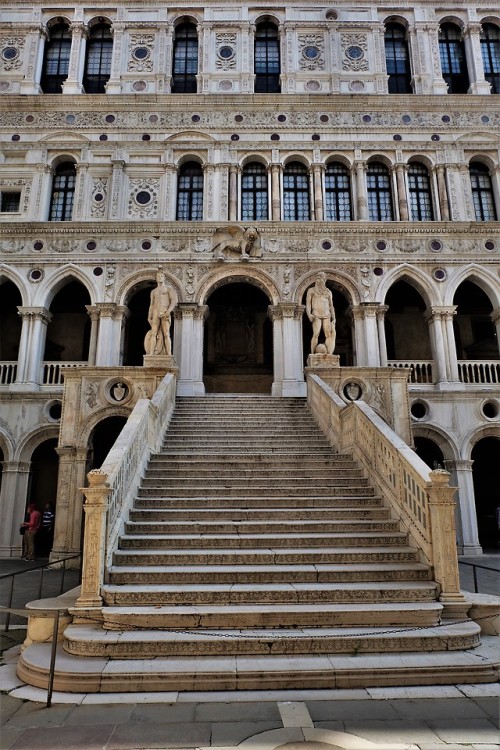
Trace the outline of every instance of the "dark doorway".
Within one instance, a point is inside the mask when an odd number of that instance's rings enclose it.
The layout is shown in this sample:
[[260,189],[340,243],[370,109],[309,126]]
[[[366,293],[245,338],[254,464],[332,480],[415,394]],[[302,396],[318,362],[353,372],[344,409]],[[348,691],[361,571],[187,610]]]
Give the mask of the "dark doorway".
[[50,306],[50,311],[53,317],[48,326],[44,357],[44,361],[55,362],[66,362],[71,361],[84,362],[88,360],[91,322],[85,307],[91,302],[88,292],[80,282],[73,280],[63,286],[55,296]]
[[[42,516],[47,506],[51,506],[53,513],[57,512],[56,508],[58,473],[58,456],[56,450],[58,442],[57,438],[51,438],[41,443],[32,453],[31,460],[26,509],[30,503],[35,503]],[[52,546],[54,524],[47,534],[42,528],[36,535],[35,550],[37,556],[48,557]]]
[[458,307],[454,321],[454,326],[457,355],[458,360],[483,359],[499,359],[499,352],[495,326],[490,316],[493,309],[492,305],[486,293],[473,282],[465,281],[458,288],[455,294],[453,302]]
[[[5,362],[17,362],[22,323],[21,317],[18,313],[18,306],[22,306],[22,300],[21,295],[17,287],[11,281],[6,281],[0,285],[0,361]],[[9,371],[5,376],[6,383],[10,383],[14,380],[13,371]],[[0,384],[4,384],[3,379]]]
[[94,428],[89,438],[87,458],[87,471],[101,467],[106,457],[127,420],[124,416],[113,416],[104,419]]
[[427,465],[431,469],[445,469],[443,454],[439,446],[431,439],[419,436],[414,437],[415,450],[417,454]]
[[392,360],[405,360],[409,361],[430,360],[432,356],[430,343],[429,328],[424,316],[426,305],[420,293],[410,284],[405,281],[398,281],[390,289],[386,296],[385,303],[389,308],[385,317],[385,324],[387,351],[387,359]]
[[[130,314],[125,326],[125,334],[123,364],[130,366],[142,366],[145,352],[144,343],[146,334],[150,329],[148,322],[148,313],[150,302],[151,291],[156,285],[155,281],[151,281],[141,288],[137,289],[129,299],[127,303]],[[173,326],[171,326],[171,337],[172,339]]]
[[243,283],[230,283],[214,291],[207,302],[210,313],[205,326],[204,349],[204,383],[207,392],[262,393],[270,393],[273,379],[272,323],[267,314],[267,309],[270,303],[266,295],[256,287]]
[[[328,280],[326,283],[327,288],[332,292],[333,302],[336,320],[336,341],[334,351],[334,355],[340,355],[340,366],[352,366],[354,363],[351,319],[348,310],[351,303],[347,297],[345,290],[334,282]],[[303,343],[304,367],[311,350],[312,326],[304,311],[303,320]],[[307,289],[303,296],[302,304],[305,305],[306,301]]]
[[479,541],[483,549],[497,550],[500,541],[496,516],[496,511],[500,503],[500,439],[493,437],[485,437],[477,442],[472,451],[471,457],[473,461],[473,477],[475,501],[478,529]]

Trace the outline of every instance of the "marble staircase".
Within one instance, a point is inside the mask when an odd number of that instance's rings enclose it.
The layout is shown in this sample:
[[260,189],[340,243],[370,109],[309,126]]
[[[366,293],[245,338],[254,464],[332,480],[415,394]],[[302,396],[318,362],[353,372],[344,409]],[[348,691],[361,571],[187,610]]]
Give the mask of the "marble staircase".
[[104,664],[93,689],[104,691],[147,690],[205,690],[423,684],[468,680],[473,671],[476,682],[485,679],[477,659],[461,660],[462,652],[480,644],[480,628],[473,622],[444,621],[432,572],[408,539],[350,455],[335,454],[312,418],[304,400],[253,395],[214,395],[179,398],[161,452],[152,456],[103,586],[102,623],[79,617],[65,630],[65,654],[89,659],[83,683],[90,689],[92,660]]

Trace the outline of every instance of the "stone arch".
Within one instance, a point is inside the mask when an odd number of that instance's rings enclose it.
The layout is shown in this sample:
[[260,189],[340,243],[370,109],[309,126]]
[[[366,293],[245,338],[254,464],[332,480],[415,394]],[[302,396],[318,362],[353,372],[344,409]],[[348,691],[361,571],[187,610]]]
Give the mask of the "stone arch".
[[179,301],[184,301],[185,294],[184,289],[179,280],[159,265],[154,269],[145,269],[135,273],[125,278],[121,283],[116,293],[116,302],[120,305],[127,305],[127,303],[135,291],[142,287],[146,286],[150,282],[155,282],[156,273],[160,270],[164,273],[168,284],[172,286],[177,294]]
[[97,16],[93,16],[88,20],[87,25],[89,29],[96,25],[103,24],[109,25],[111,28],[113,25],[113,21],[110,17],[102,15]]
[[184,14],[180,15],[173,16],[171,20],[175,28],[176,27],[185,23],[193,23],[197,28],[202,20],[194,14]]
[[15,451],[15,443],[13,438],[5,429],[0,426],[0,449],[3,454],[3,461],[6,462],[13,460],[13,458]]
[[256,15],[252,22],[257,26],[258,25],[264,23],[271,23],[277,26],[280,31],[283,21],[284,20],[279,18],[278,14],[260,14]]
[[435,165],[435,161],[429,156],[425,154],[413,154],[408,157],[407,164],[410,165],[416,163],[424,165],[429,171]]
[[[89,143],[91,139],[79,133],[75,133],[67,131],[60,131],[51,133],[39,139],[39,143],[59,143],[57,144],[72,142],[85,144]],[[52,158],[51,163],[50,161],[51,166],[55,166],[63,161],[72,160],[70,161],[78,161],[74,155],[64,154]]]
[[346,167],[351,171],[353,167],[353,162],[349,157],[344,154],[336,152],[331,152],[326,158],[324,162],[325,166],[327,166],[332,163],[339,163]]
[[34,305],[43,306],[48,309],[53,299],[60,290],[68,283],[72,281],[76,281],[82,284],[88,293],[90,298],[90,304],[95,304],[99,296],[98,287],[86,273],[73,264],[69,264],[59,269],[45,279],[38,288],[34,300]]
[[470,460],[473,448],[481,440],[486,437],[491,437],[498,438],[498,424],[488,424],[473,427],[466,435],[462,441],[460,447],[460,457],[466,460]]
[[23,306],[28,305],[30,298],[30,289],[25,278],[15,269],[3,264],[0,267],[0,285],[6,281],[12,282],[18,289],[22,299]]
[[382,23],[385,25],[390,24],[399,24],[408,31],[410,24],[409,19],[402,15],[394,14],[390,14],[382,19]]
[[71,18],[61,15],[59,16],[54,16],[49,18],[45,23],[45,28],[49,29],[60,24],[65,24],[70,27],[72,22]]
[[455,294],[461,283],[465,281],[470,281],[478,286],[488,297],[494,310],[500,306],[500,290],[498,284],[498,280],[484,268],[477,264],[470,264],[451,273],[446,288],[444,300],[444,305],[452,305]]
[[428,276],[422,271],[408,264],[404,264],[388,271],[382,278],[376,290],[374,300],[383,304],[388,293],[391,287],[399,281],[405,281],[416,289],[423,299],[427,308],[441,304],[441,301],[437,293],[437,289]]
[[269,157],[260,153],[256,152],[251,154],[247,154],[242,157],[239,163],[240,167],[243,168],[249,164],[256,162],[263,165],[267,168],[269,168],[271,163]]
[[442,26],[444,24],[452,24],[459,27],[462,32],[466,25],[465,13],[463,18],[458,15],[446,15],[440,18],[438,21],[439,26]]
[[78,445],[82,446],[86,446],[92,432],[98,425],[102,421],[110,417],[125,417],[127,420],[133,410],[124,406],[116,406],[110,405],[99,409],[87,417],[80,425],[76,437]]
[[50,157],[48,161],[48,165],[53,169],[64,163],[69,162],[77,165],[79,160],[80,154],[76,155],[65,151],[63,153],[59,153]]
[[372,153],[366,160],[366,164],[369,165],[375,162],[383,164],[390,171],[394,167],[395,163],[394,159],[386,154],[378,153]]
[[14,459],[19,461],[28,462],[34,450],[42,443],[47,440],[54,438],[58,438],[59,434],[59,427],[58,423],[53,425],[45,425],[37,428],[24,437],[22,441],[18,445],[15,451]]
[[414,437],[420,437],[428,439],[437,444],[443,454],[444,460],[459,460],[459,450],[453,435],[443,428],[434,424],[424,423],[416,423],[412,422],[412,432]]
[[498,166],[498,162],[492,156],[479,152],[475,152],[477,153],[467,155],[469,168],[473,163],[480,163],[487,167],[490,170],[494,170]]
[[296,162],[307,168],[309,170],[312,165],[311,159],[307,157],[304,153],[298,152],[293,152],[284,157],[282,161],[282,165],[284,169],[290,164]]
[[204,305],[209,296],[218,288],[227,284],[234,283],[247,283],[256,287],[262,291],[270,300],[273,305],[279,304],[280,298],[280,292],[274,281],[264,272],[251,267],[247,268],[236,267],[230,268],[225,266],[209,274],[209,276],[203,279],[195,294],[195,299],[200,305]]

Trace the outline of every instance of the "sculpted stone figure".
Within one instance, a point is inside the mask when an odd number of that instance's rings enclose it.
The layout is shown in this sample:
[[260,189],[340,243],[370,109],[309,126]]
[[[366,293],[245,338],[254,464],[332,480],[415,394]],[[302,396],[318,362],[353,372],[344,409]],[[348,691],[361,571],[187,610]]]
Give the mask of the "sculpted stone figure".
[[218,228],[213,237],[212,244],[212,248],[217,259],[224,260],[232,253],[236,253],[240,255],[242,260],[247,260],[251,257],[261,257],[262,253],[260,235],[255,227],[250,227],[244,228],[238,225],[233,226]]
[[146,335],[144,344],[147,355],[165,355],[172,356],[170,335],[171,313],[177,302],[177,298],[173,289],[167,285],[165,276],[163,272],[159,271],[156,276],[157,282],[157,287],[152,290],[150,300],[150,305],[148,313],[148,319],[151,329]]
[[[331,291],[326,287],[326,273],[320,272],[317,277],[315,285],[308,290],[306,298],[306,313],[312,324],[313,330],[313,334],[311,342],[311,353],[325,353],[329,355],[333,354],[335,346],[336,333],[335,322],[335,313]],[[322,330],[325,338],[325,345],[318,345],[319,336]]]

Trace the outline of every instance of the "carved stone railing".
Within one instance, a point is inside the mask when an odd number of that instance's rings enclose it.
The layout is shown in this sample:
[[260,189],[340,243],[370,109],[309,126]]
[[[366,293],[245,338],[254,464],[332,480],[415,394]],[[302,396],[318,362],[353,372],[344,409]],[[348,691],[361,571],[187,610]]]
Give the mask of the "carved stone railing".
[[60,362],[42,362],[42,374],[41,381],[42,385],[64,385],[64,370],[70,368],[80,367],[88,365],[88,361],[64,361]]
[[[83,557],[82,588],[77,607],[99,606],[101,602],[100,588],[105,578],[105,571],[112,561],[112,556],[145,468],[152,452],[159,450],[175,405],[176,376],[169,373],[163,379],[152,399],[139,399],[100,469],[88,474],[90,488],[81,488],[85,498],[84,509],[86,513]],[[86,507],[90,503],[91,523],[87,530],[89,514]],[[96,541],[103,539],[103,544]],[[96,521],[97,515],[101,521]]]
[[410,368],[409,383],[427,384],[431,384],[435,382],[433,372],[434,360],[414,360],[410,361],[404,360],[389,360],[386,365],[395,368]]
[[458,360],[458,368],[460,381],[465,384],[496,384],[500,383],[500,360],[489,361],[481,360]]
[[17,373],[17,362],[11,361],[4,361],[0,363],[0,386],[5,385],[10,385],[15,381]]
[[308,389],[308,402],[313,414],[326,436],[337,451],[352,453],[400,523],[401,528],[407,533],[410,544],[420,549],[423,559],[434,568],[434,576],[440,587],[440,601],[444,604],[447,617],[464,615],[464,598],[460,591],[454,517],[455,504],[453,497],[455,489],[448,485],[449,473],[441,470],[432,471],[415,453],[365,402],[357,401],[347,404],[325,383],[317,375],[309,374],[307,379]]

